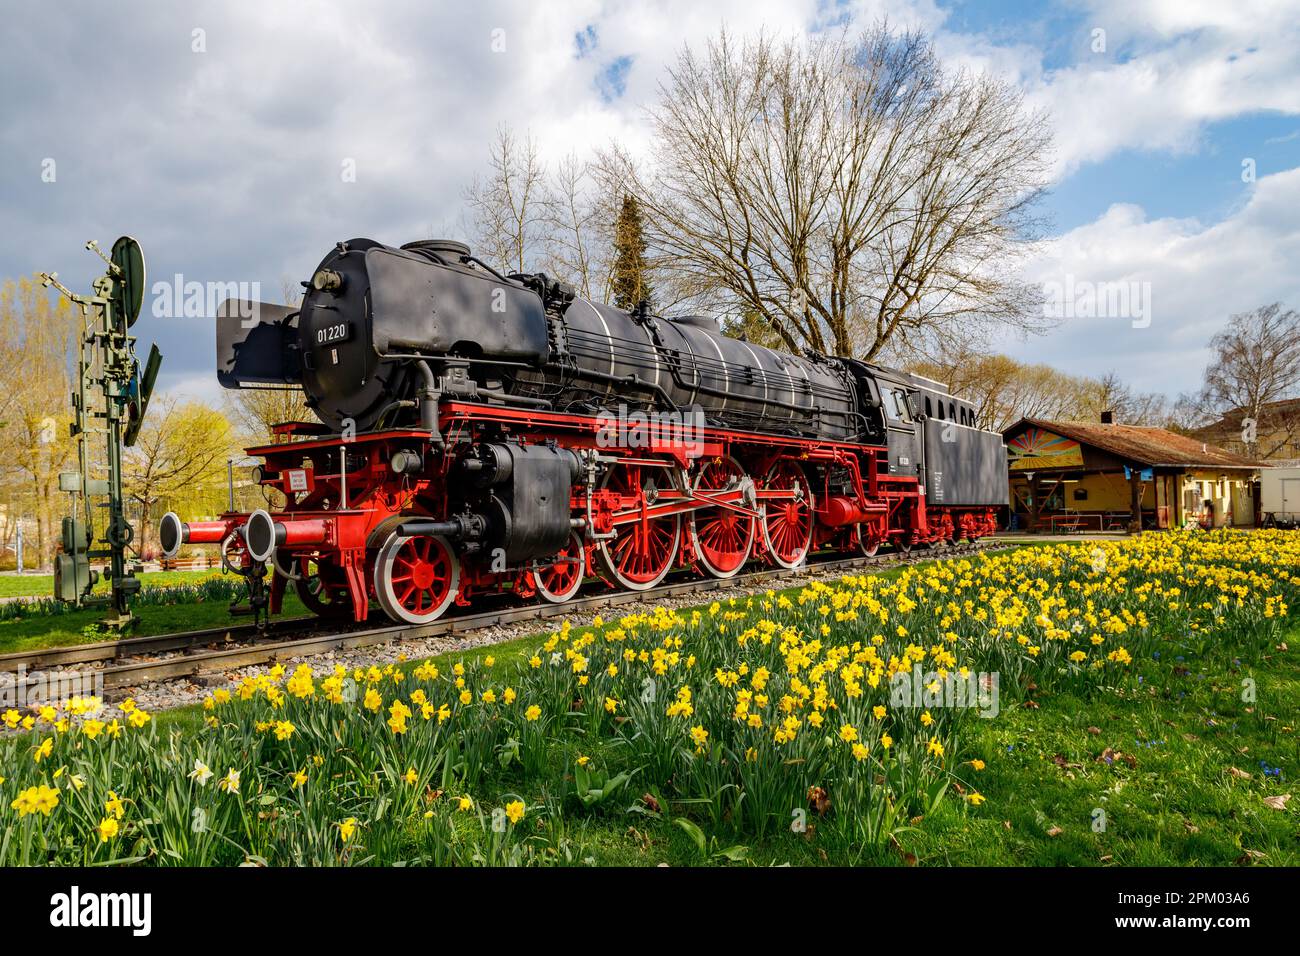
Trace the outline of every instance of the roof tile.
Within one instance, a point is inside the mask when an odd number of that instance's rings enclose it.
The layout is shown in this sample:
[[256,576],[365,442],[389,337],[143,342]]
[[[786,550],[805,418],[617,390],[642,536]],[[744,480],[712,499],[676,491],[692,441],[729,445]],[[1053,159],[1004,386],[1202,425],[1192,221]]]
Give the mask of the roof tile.
[[1027,425],[1037,426],[1145,466],[1195,466],[1237,468],[1262,467],[1261,463],[1199,440],[1160,428],[1119,424],[1059,421],[1025,418],[1004,431],[1004,436],[1009,436]]

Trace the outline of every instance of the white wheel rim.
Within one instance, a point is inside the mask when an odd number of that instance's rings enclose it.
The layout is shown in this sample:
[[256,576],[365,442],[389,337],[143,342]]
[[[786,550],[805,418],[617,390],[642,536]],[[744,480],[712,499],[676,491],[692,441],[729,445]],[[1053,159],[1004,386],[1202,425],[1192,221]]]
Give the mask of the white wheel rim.
[[[783,559],[777,552],[771,540],[767,520],[767,502],[764,502],[762,509],[762,519],[759,523],[762,529],[763,540],[769,557],[777,566],[792,570],[800,567],[805,563],[811,548],[816,512],[814,495],[808,486],[806,476],[801,475],[801,485],[806,505],[810,515],[809,525],[805,540],[798,556],[792,560]],[[769,479],[775,470],[775,466],[769,473]]]
[[[699,512],[690,512],[688,527],[691,540],[697,559],[709,574],[715,578],[724,579],[730,578],[739,573],[751,556],[754,543],[757,537],[756,525],[760,522],[754,518],[748,518],[749,530],[742,557],[735,568],[728,571],[720,570],[708,558],[698,539],[697,517]],[[743,478],[745,474],[744,470],[732,456],[724,460],[730,463]],[[696,479],[695,490],[700,492],[700,483],[703,478],[703,472]]]
[[449,543],[441,536],[431,536],[434,543],[444,549],[451,568],[450,579],[446,595],[428,611],[419,614],[407,608],[397,596],[392,579],[393,564],[402,547],[410,541],[421,536],[402,536],[395,531],[383,545],[377,557],[374,572],[374,586],[377,600],[384,612],[395,621],[413,624],[428,623],[440,617],[453,602],[459,590],[460,564]]
[[862,526],[859,526],[858,534],[860,551],[866,557],[873,557],[878,553],[881,542],[879,539],[873,539],[872,543],[868,545],[868,539]]
[[[674,559],[666,562],[664,568],[652,579],[641,582],[633,581],[625,577],[618,569],[615,557],[610,552],[610,547],[618,538],[602,540],[598,545],[596,553],[603,571],[623,588],[634,591],[643,591],[657,586],[674,566],[677,561],[681,543],[682,529],[681,514],[672,515],[673,525],[672,549]],[[614,468],[621,467],[616,465],[607,471],[600,485],[603,489],[615,473]],[[665,470],[669,477],[669,487],[677,488],[675,479],[671,470]]]
[[576,562],[582,565],[573,583],[566,591],[560,592],[551,591],[546,585],[541,575],[535,572],[534,579],[537,591],[546,600],[552,603],[564,603],[571,599],[580,589],[585,577],[585,549],[581,538],[575,534],[570,536],[570,547],[575,548],[577,552]]

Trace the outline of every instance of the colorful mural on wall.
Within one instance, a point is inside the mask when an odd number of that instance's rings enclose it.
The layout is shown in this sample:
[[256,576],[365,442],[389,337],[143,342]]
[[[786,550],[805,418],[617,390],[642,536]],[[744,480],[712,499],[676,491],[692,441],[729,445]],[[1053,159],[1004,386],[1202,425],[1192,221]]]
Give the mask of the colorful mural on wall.
[[1018,471],[1037,469],[1056,469],[1083,466],[1082,450],[1078,442],[1037,427],[1030,427],[1007,442],[1011,470]]

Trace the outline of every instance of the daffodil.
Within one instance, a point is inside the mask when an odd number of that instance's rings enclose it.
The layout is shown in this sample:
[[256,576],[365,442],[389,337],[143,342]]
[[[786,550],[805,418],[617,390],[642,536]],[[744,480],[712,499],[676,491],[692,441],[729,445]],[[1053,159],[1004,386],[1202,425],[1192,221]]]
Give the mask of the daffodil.
[[194,762],[194,768],[188,776],[201,786],[206,785],[207,781],[213,774],[210,768],[200,759],[196,758]]

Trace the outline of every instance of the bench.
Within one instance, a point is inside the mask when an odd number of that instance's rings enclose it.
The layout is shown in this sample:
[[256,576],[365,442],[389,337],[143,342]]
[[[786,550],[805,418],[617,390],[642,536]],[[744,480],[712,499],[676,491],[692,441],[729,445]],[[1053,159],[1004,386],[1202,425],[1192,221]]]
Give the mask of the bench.
[[164,571],[189,571],[206,570],[215,566],[212,557],[205,555],[200,557],[180,559],[174,558],[164,558],[160,560],[160,568]]

